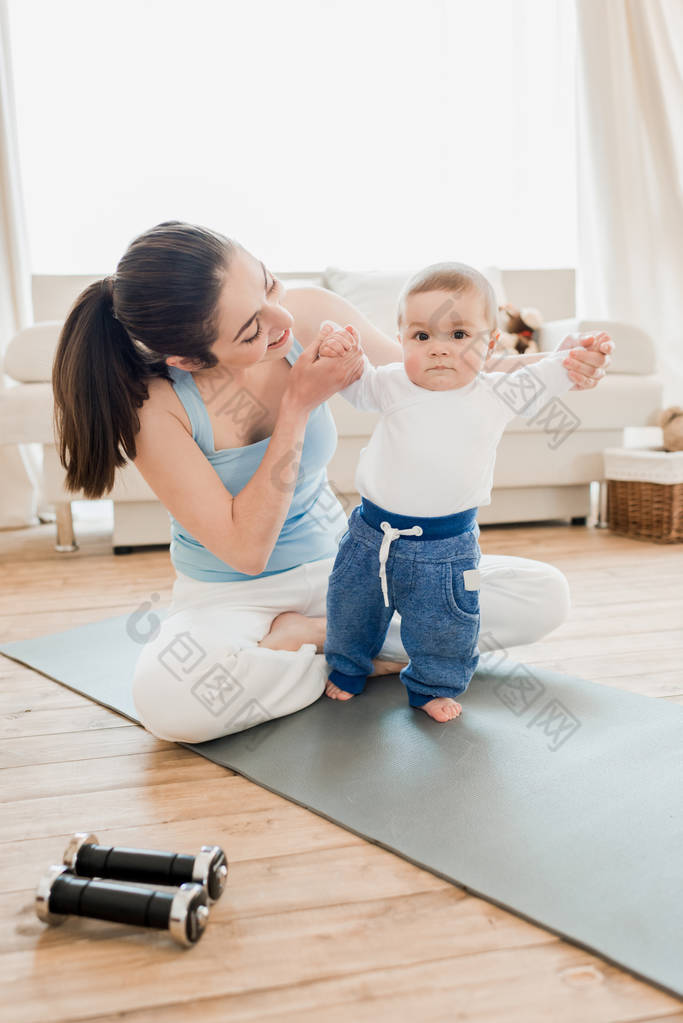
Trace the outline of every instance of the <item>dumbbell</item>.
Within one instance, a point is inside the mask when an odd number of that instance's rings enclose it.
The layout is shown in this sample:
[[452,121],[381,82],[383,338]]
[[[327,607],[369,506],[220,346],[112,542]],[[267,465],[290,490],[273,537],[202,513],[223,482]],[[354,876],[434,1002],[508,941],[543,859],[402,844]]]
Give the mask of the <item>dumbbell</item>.
[[207,892],[203,884],[183,883],[175,893],[154,891],[140,886],[116,884],[108,881],[85,879],[71,874],[66,864],[52,865],[37,885],[35,900],[36,913],[43,922],[54,925],[62,924],[70,914],[169,931],[172,938],[180,944],[189,946],[197,942],[205,929],[209,913]]
[[227,880],[228,866],[226,855],[220,847],[204,845],[197,856],[143,849],[100,846],[96,835],[79,831],[71,837],[64,854],[63,863],[78,877],[105,878],[125,881],[176,886],[182,883],[198,883],[203,885],[211,902],[217,901],[223,891]]

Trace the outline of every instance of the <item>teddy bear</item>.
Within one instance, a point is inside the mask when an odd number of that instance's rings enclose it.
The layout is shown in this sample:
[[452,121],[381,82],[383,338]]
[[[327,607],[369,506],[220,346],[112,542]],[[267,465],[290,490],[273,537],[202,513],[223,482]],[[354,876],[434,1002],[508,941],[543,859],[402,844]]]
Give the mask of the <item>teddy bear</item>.
[[673,452],[683,450],[683,408],[676,406],[670,406],[659,413],[657,425],[662,428],[663,434],[663,444],[664,450]]
[[499,329],[497,351],[501,353],[515,351],[520,354],[538,352],[539,348],[534,334],[541,326],[543,322],[542,316],[538,309],[531,307],[520,308],[508,303],[498,307],[499,313]]

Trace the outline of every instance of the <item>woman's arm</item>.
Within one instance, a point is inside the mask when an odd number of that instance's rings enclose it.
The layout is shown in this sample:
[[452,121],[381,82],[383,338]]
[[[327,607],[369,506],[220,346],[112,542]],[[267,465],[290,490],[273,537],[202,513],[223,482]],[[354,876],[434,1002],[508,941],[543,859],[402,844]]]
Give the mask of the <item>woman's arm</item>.
[[544,359],[549,352],[539,352],[538,353],[518,354],[497,354],[493,353],[486,358],[483,368],[484,372],[512,372],[522,367]]
[[291,368],[287,388],[280,402],[277,419],[265,452],[256,471],[236,496],[229,492],[183,422],[178,412],[179,400],[167,380],[149,381],[150,396],[139,412],[140,428],[136,436],[135,465],[163,505],[190,534],[223,562],[248,575],[258,575],[263,571],[272,553],[288,513],[299,472],[305,432],[310,412],[330,396],[357,379],[362,370],[362,354],[351,352],[340,358],[315,360],[316,345],[301,353]]
[[172,408],[172,396],[164,395],[144,401],[140,414],[140,429],[136,437],[136,453],[133,462],[162,504],[188,533],[219,559],[243,574],[256,575],[263,570],[274,547],[290,506],[293,489],[292,480],[296,479],[308,416],[305,410],[283,401],[271,438],[259,467],[244,488],[235,496],[226,489],[215,470]]
[[488,357],[484,366],[485,372],[511,372],[544,359],[558,351],[567,350],[564,362],[574,382],[571,390],[581,390],[594,387],[605,374],[606,367],[610,364],[614,343],[608,334],[601,332],[597,334],[572,334],[567,336],[553,352],[542,352],[510,355],[493,354]]
[[304,348],[319,336],[321,322],[326,319],[332,320],[342,326],[349,324],[357,329],[360,335],[363,349],[372,365],[382,365],[403,360],[402,348],[399,342],[390,338],[375,326],[350,302],[328,289],[312,286],[308,287],[288,289],[282,299],[282,303],[294,317],[293,333]]

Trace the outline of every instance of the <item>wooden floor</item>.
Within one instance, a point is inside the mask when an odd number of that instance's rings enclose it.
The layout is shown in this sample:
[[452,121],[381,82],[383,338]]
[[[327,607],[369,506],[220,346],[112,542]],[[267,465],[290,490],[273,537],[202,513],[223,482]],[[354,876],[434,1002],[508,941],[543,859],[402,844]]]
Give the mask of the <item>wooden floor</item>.
[[[1,1019],[10,1023],[117,1020],[132,1023],[186,1023],[193,1007],[203,1023],[243,1020],[293,1021],[496,1021],[683,1021],[681,1001],[582,950],[174,744],[157,740],[139,726],[0,655],[1,786],[0,905],[5,923],[0,951]],[[560,524],[481,528],[483,553],[507,553],[548,561],[566,572],[574,601],[568,621],[540,643],[514,649],[515,659],[672,702],[683,703],[683,548],[624,539],[601,529]],[[92,829],[103,842],[193,852],[206,840],[224,846],[231,862],[230,883],[212,910],[207,932],[196,946],[184,951],[161,933],[79,918],[49,929],[34,915],[34,888],[48,865],[60,860],[70,833]],[[124,613],[156,594],[167,604],[173,577],[168,550],[149,550],[115,558],[105,522],[76,522],[80,551],[59,555],[53,549],[53,525],[0,533],[0,615],[4,640],[27,638]]]

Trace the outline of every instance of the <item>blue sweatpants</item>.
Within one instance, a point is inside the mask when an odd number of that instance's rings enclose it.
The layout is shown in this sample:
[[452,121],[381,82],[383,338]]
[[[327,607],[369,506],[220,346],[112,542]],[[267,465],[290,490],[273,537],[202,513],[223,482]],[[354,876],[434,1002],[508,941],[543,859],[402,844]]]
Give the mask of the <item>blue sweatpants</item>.
[[408,691],[409,704],[418,708],[436,696],[456,697],[466,689],[479,663],[478,641],[480,622],[479,591],[476,571],[481,557],[476,508],[443,517],[413,517],[391,513],[364,498],[350,515],[327,586],[327,632],[323,655],[332,669],[329,679],[342,690],[355,694],[363,692],[374,658],[382,647],[394,610],[401,616],[400,637],[410,660],[399,676]]

